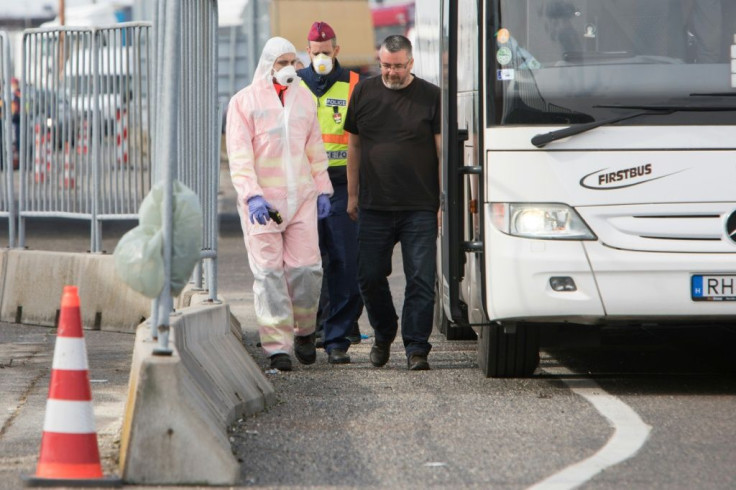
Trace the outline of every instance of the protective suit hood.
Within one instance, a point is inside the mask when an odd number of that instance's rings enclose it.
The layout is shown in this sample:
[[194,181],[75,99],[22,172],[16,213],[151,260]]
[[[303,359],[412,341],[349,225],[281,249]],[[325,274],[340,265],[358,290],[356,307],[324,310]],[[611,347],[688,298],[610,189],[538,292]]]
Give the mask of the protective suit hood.
[[290,53],[296,54],[296,50],[293,44],[285,38],[279,37],[273,37],[268,40],[264,46],[260,59],[253,77],[253,83],[266,82],[271,83],[273,77],[272,72],[273,66],[276,59],[285,54]]

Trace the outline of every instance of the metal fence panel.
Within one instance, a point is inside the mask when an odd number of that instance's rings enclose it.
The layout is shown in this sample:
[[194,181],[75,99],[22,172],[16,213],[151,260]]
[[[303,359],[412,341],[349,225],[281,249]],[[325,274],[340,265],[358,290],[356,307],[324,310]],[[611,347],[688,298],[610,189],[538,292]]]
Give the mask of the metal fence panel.
[[81,28],[67,27],[28,29],[23,34],[21,145],[19,246],[24,246],[24,220],[29,217],[60,217],[89,219],[91,223],[91,250],[99,253],[101,246],[101,220],[137,218],[139,204],[151,188],[148,95],[150,91],[150,23],[126,23],[104,28]]
[[0,216],[8,219],[8,246],[13,247],[15,242],[16,216],[14,181],[14,168],[16,157],[14,149],[15,143],[15,132],[13,122],[13,110],[19,110],[19,108],[13,108],[13,94],[11,90],[11,79],[10,60],[11,54],[9,37],[6,32],[0,30]]
[[[203,275],[201,266],[195,270],[194,277],[197,288],[207,289],[211,300],[216,302],[217,290],[216,269],[218,224],[217,213],[217,198],[219,186],[220,122],[218,100],[217,53],[218,22],[217,1],[181,2],[176,28],[181,62],[176,73],[163,73],[164,63],[156,63],[156,88],[161,89],[164,80],[170,77],[178,81],[178,97],[176,110],[177,134],[176,138],[178,153],[174,177],[194,191],[199,197],[203,213],[203,235],[201,250],[201,258],[206,260],[204,275],[207,285],[202,285]],[[165,151],[159,144],[166,142],[166,136],[157,134],[161,129],[161,116],[167,113],[167,107],[158,107],[154,112],[156,119],[156,139],[154,163],[156,177],[164,174],[158,166],[168,164],[162,156]],[[155,21],[157,36],[157,53],[165,52],[163,34],[168,20],[159,14]],[[159,12],[167,2],[161,0]],[[164,97],[156,96],[155,101],[163,101]]]
[[[163,290],[152,306],[152,336],[158,337],[158,346],[153,353],[168,354],[169,317],[172,307],[170,291],[171,251],[173,247],[172,216],[172,189],[174,180],[178,180],[194,191],[199,197],[203,213],[203,231],[200,257],[206,260],[207,269],[205,275],[210,301],[217,302],[216,260],[217,256],[217,196],[219,185],[219,158],[220,132],[217,93],[217,1],[179,2],[175,0],[159,0],[154,18],[156,30],[155,55],[160,62],[155,64],[155,99],[156,104],[154,124],[154,179],[164,185],[163,209],[164,265],[165,280]],[[202,262],[193,272],[197,288],[202,286]]]

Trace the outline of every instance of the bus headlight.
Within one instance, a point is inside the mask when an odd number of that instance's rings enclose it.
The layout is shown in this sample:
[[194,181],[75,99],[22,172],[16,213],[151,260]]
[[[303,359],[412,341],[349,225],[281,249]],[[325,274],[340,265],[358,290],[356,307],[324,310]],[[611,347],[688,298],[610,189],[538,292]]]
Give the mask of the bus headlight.
[[504,233],[514,236],[529,238],[550,239],[586,240],[595,240],[596,236],[579,216],[574,209],[564,204],[538,203],[491,203],[491,220],[495,227]]

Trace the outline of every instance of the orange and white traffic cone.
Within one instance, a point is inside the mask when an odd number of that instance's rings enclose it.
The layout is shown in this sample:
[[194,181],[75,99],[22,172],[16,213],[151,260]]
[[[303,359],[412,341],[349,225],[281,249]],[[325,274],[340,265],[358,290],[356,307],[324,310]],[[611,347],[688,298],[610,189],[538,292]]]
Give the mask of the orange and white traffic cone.
[[103,477],[95,428],[86,350],[81,323],[80,303],[76,286],[64,286],[48,396],[39,458],[35,475],[26,479],[28,486],[120,486],[121,480]]

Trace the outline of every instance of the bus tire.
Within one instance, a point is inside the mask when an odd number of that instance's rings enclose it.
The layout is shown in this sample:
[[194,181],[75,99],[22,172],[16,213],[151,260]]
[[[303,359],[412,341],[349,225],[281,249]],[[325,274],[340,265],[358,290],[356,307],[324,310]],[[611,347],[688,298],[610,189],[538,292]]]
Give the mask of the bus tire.
[[474,330],[470,327],[459,327],[449,321],[445,314],[440,293],[439,292],[439,281],[436,281],[435,286],[434,322],[435,328],[449,340],[475,340],[477,336]]
[[478,338],[478,345],[477,350],[479,367],[486,377],[507,378],[528,377],[533,374],[539,363],[539,351],[540,343],[539,326],[531,324],[516,324],[515,333],[505,333],[503,325],[494,324],[489,326],[480,328]]

